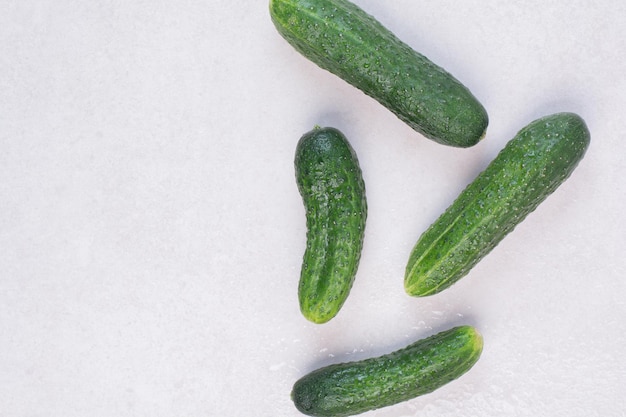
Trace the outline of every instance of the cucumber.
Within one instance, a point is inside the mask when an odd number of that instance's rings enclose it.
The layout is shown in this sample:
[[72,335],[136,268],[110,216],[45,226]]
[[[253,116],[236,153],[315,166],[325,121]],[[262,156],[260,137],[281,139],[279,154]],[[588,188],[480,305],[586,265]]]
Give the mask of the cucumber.
[[583,157],[590,142],[589,131],[583,119],[572,113],[558,113],[535,120],[521,130],[516,135],[477,178],[466,188],[443,214],[421,235],[411,253],[407,264],[404,284],[407,294],[415,296],[425,296],[437,293],[450,286],[467,274],[474,265],[486,255],[518,224],[567,179]]
[[296,182],[306,210],[307,238],[306,249],[303,258],[298,293],[301,312],[309,320],[315,323],[325,323],[334,317],[342,307],[352,287],[357,270],[363,245],[367,208],[364,182],[356,154],[344,135],[339,130],[330,127],[324,128],[317,127],[302,136],[297,145],[295,159]]
[[360,361],[330,365],[307,374],[295,383],[291,395],[293,401],[297,409],[306,415],[333,417],[348,416],[399,403],[433,391],[465,374],[478,360],[482,351],[483,339],[476,329],[470,326],[459,326],[418,341],[398,351],[381,356]]
[[450,74],[401,41],[373,17],[348,0],[270,0],[270,16],[279,33],[299,52],[318,66],[338,76],[379,102],[414,129],[426,137],[443,144],[458,147],[468,147],[474,145],[484,136],[488,123],[487,112],[469,90]]

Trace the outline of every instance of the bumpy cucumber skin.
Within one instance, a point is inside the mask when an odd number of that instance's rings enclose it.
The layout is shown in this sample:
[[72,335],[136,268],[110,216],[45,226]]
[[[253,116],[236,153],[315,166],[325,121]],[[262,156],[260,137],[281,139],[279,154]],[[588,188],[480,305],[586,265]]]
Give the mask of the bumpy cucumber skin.
[[367,210],[364,182],[356,154],[344,135],[335,128],[321,128],[317,127],[301,137],[297,145],[295,160],[296,180],[306,211],[307,235],[307,244],[303,259],[298,292],[300,307],[303,315],[309,320],[315,323],[325,323],[334,317],[342,307],[352,287],[360,259],[363,244]]
[[306,415],[329,417],[349,416],[399,403],[433,391],[465,374],[478,360],[482,351],[483,343],[482,336],[472,326],[459,326],[413,343],[405,348],[382,356],[355,362],[331,365],[312,372],[296,382],[291,395],[297,409]]
[[465,189],[453,203],[420,237],[411,253],[406,270],[405,289],[409,295],[424,296],[435,294],[452,285],[469,272],[472,267],[486,255],[518,224],[568,178],[585,154],[590,141],[590,135],[584,120],[572,113],[558,113],[535,120],[520,131],[505,147],[482,173]]
[[379,22],[348,0],[270,0],[271,18],[279,33],[299,52],[320,67],[338,76],[378,101],[411,127],[425,136],[439,143],[456,147],[468,147],[474,145],[484,136],[488,123],[488,115],[483,107],[467,88],[447,72],[402,42]]

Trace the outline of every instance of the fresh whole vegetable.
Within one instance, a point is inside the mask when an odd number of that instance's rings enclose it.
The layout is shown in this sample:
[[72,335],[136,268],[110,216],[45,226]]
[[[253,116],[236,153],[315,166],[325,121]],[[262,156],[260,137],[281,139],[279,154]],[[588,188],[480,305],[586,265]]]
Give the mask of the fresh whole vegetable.
[[412,296],[425,296],[438,293],[456,282],[468,273],[473,266],[486,255],[517,225],[568,178],[585,154],[590,141],[590,135],[584,120],[572,113],[558,113],[535,120],[520,131],[505,147],[488,166],[458,197],[452,204],[420,237],[410,255],[405,276],[405,291]]
[[338,129],[317,127],[301,137],[297,145],[295,160],[296,182],[306,210],[307,242],[302,264],[298,291],[300,308],[304,316],[309,320],[316,323],[324,323],[331,319],[338,313],[349,294],[357,271],[363,245],[367,208],[364,183],[356,154],[344,135]]
[[373,17],[348,0],[270,0],[270,15],[279,33],[301,54],[320,67],[338,76],[381,103],[412,128],[425,136],[439,143],[457,147],[468,147],[474,145],[484,136],[488,123],[488,116],[484,108],[468,89],[450,74],[400,40]]
[[472,326],[459,326],[418,341],[400,350],[381,356],[354,362],[334,364],[309,373],[295,383],[291,396],[297,409],[306,415],[325,417],[340,417],[353,415],[403,402],[431,392],[460,377],[472,368],[481,355],[483,344],[482,336]]

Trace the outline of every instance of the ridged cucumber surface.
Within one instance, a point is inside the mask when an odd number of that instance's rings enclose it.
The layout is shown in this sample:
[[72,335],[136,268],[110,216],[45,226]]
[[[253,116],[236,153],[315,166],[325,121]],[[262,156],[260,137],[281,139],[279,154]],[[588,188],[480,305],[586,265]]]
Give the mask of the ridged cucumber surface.
[[488,253],[531,212],[568,178],[585,154],[590,142],[590,133],[583,119],[572,113],[558,113],[535,120],[520,131],[505,147],[488,166],[458,197],[452,204],[420,237],[410,255],[405,276],[405,291],[412,296],[424,296],[437,293],[452,285],[469,272],[472,267]]
[[337,314],[348,296],[355,278],[362,250],[367,210],[364,182],[356,154],[344,135],[337,129],[328,127],[324,128],[317,127],[301,137],[296,148],[295,165],[297,185],[305,206],[307,230],[307,242],[302,264],[298,293],[300,306],[303,315],[309,320],[316,323],[325,323]]
[[295,383],[291,396],[297,409],[306,415],[325,417],[335,417],[348,416],[399,403],[433,391],[465,374],[478,360],[482,351],[483,339],[476,329],[470,326],[459,326],[418,341],[398,351],[377,357],[355,362],[336,364],[319,369],[303,377]]
[[469,90],[450,74],[400,40],[373,17],[348,0],[270,0],[271,18],[279,33],[299,52],[318,66],[338,76],[378,101],[414,129],[428,138],[443,144],[458,147],[468,147],[474,145],[484,136],[488,123],[488,117],[484,108]]

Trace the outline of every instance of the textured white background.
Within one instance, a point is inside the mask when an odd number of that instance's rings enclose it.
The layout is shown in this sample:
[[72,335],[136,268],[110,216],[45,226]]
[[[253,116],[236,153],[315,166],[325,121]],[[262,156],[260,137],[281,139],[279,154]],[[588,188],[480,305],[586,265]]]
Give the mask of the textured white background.
[[[267,1],[217,0],[86,1],[2,0],[0,4],[0,417],[104,417],[299,416],[288,397],[294,380],[318,366],[382,354],[459,323],[477,325],[486,340],[483,356],[469,374],[430,395],[366,415],[379,417],[422,416],[626,416],[626,234],[624,229],[626,122],[626,9],[622,0],[432,1],[356,1],[401,38],[458,77],[483,102],[491,118],[485,141],[470,149],[451,149],[422,138],[369,98],[301,57],[279,36],[270,22]],[[585,118],[593,135],[589,152],[572,177],[463,280],[440,295],[422,299],[405,296],[402,283],[405,264],[415,240],[519,129],[538,116],[572,110]],[[355,286],[341,313],[327,325],[311,325],[299,315],[296,291],[305,233],[304,212],[294,179],[293,156],[297,139],[316,124],[336,126],[346,134],[360,157],[370,204],[365,246]]]

